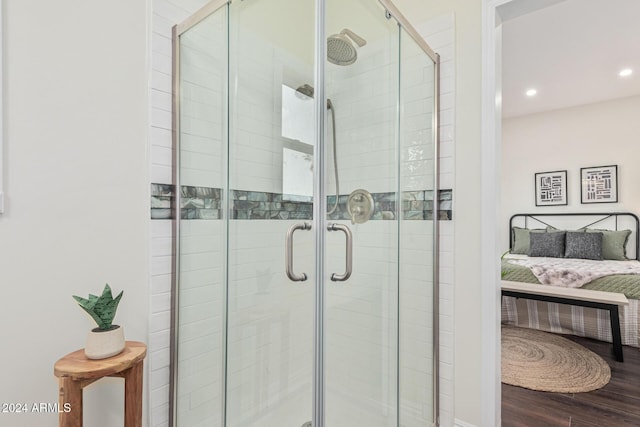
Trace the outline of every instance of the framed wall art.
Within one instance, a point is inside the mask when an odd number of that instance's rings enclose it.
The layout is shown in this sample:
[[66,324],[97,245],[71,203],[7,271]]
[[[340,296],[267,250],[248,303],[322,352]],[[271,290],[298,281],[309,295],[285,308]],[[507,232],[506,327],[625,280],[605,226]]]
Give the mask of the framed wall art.
[[535,173],[535,202],[536,206],[544,206],[567,205],[567,173],[566,169],[561,171]]
[[618,200],[617,165],[611,165],[609,166],[604,166],[581,168],[581,204],[596,203],[616,203]]

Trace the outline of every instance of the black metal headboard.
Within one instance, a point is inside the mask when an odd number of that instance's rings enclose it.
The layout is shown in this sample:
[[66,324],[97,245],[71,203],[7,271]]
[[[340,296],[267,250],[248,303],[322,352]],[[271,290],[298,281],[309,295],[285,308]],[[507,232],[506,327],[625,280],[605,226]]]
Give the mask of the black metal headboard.
[[509,249],[513,247],[513,238],[512,227],[516,225],[523,224],[523,228],[530,228],[529,225],[536,226],[550,226],[561,229],[577,229],[591,227],[602,228],[612,230],[620,230],[629,229],[632,231],[626,248],[634,250],[633,259],[640,260],[640,222],[637,215],[629,212],[614,212],[600,213],[582,212],[580,213],[521,213],[512,215],[509,221]]

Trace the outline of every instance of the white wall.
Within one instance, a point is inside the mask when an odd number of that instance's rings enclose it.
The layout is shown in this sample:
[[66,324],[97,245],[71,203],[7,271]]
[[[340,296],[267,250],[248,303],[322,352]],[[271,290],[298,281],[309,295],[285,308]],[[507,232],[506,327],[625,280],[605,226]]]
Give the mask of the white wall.
[[[580,212],[627,211],[640,214],[640,199],[637,187],[640,177],[638,162],[640,158],[640,145],[636,142],[640,131],[640,95],[609,101],[503,120],[502,202],[501,237],[500,243],[508,250],[508,221],[511,214],[527,212]],[[580,167],[618,165],[618,203],[594,204],[581,204],[580,183]],[[568,206],[535,207],[534,173],[567,169],[567,180]]]
[[[4,0],[4,52],[5,170],[6,212],[0,216],[0,282],[3,291],[0,306],[0,333],[3,345],[0,357],[0,402],[58,402],[58,383],[52,372],[55,361],[69,352],[82,348],[92,322],[71,297],[100,292],[107,281],[115,291],[125,290],[115,321],[124,327],[127,340],[148,341],[148,244],[149,190],[147,178],[148,135],[147,20],[147,3],[122,0],[103,2]],[[107,379],[90,386],[85,393],[85,425],[109,427],[123,424],[123,380]],[[58,413],[2,414],[0,424],[15,426],[58,426]]]

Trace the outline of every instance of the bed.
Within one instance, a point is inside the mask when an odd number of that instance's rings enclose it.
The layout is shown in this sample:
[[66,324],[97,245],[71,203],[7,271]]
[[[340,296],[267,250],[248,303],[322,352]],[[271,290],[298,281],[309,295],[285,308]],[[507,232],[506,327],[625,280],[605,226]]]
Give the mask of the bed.
[[[533,283],[543,286],[562,286],[621,293],[630,300],[620,313],[622,344],[640,348],[640,318],[639,314],[640,298],[640,249],[639,220],[635,214],[626,212],[609,213],[570,213],[516,214],[511,217],[509,223],[509,250],[502,258],[502,280]],[[582,336],[612,342],[610,319],[608,312],[598,309],[506,297],[502,300],[502,323],[552,332]]]

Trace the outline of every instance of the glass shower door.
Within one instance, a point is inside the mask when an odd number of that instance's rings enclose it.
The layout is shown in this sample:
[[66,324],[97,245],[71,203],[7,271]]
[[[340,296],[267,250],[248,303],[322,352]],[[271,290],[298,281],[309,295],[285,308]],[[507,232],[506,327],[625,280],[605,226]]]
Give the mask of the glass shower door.
[[[353,255],[351,276],[344,282],[330,280],[331,274],[346,271],[344,233],[331,232],[326,237],[325,372],[325,425],[335,427],[359,426],[394,427],[398,425],[398,367],[399,215],[398,118],[399,46],[398,26],[395,21],[387,19],[384,8],[377,2],[362,0],[345,1],[329,0],[326,7],[327,60],[325,64],[326,92],[333,110],[327,112],[326,142],[327,156],[325,171],[329,211],[333,206],[335,189],[339,188],[339,201],[335,212],[327,215],[327,223],[348,227],[352,234]],[[334,170],[334,148],[338,171],[337,185]],[[335,129],[331,116],[335,113]]]
[[[404,22],[400,23],[392,16],[400,16],[389,1],[387,12],[378,2],[327,0],[326,7],[327,60],[325,64],[326,94],[329,99],[325,133],[326,160],[324,170],[329,213],[333,205],[333,191],[339,187],[339,200],[336,211],[326,216],[327,225],[338,224],[351,229],[353,250],[351,275],[346,282],[330,281],[331,273],[345,271],[344,238],[340,233],[329,233],[326,238],[325,261],[324,361],[325,426],[425,427],[435,424],[437,400],[436,380],[438,359],[434,344],[434,333],[437,329],[437,241],[437,57],[411,28]],[[347,48],[333,50],[333,45],[344,46],[345,39],[358,55],[349,59],[343,55]],[[335,162],[339,173],[334,173]]]
[[[377,0],[326,0],[325,40],[315,41],[316,5],[312,0],[265,0],[259,1],[216,2],[219,8],[179,34],[179,180],[181,211],[178,236],[177,336],[176,417],[178,425],[205,425],[231,427],[309,427],[314,415],[324,427],[371,426],[377,427],[422,426],[432,424],[434,367],[433,340],[433,243],[434,167],[434,65]],[[316,65],[316,42],[327,46],[327,59]]]
[[314,101],[311,93],[297,92],[298,87],[313,85],[314,19],[314,1],[280,0],[275,1],[237,1],[229,4],[229,165],[228,276],[226,392],[226,427],[259,426],[263,427],[300,426],[312,419],[313,341],[314,285],[315,281],[313,231],[302,228],[291,237],[293,268],[297,274],[306,273],[306,281],[292,281],[287,278],[285,242],[288,231],[294,224],[312,224],[313,175],[312,166],[316,131],[313,122]]

